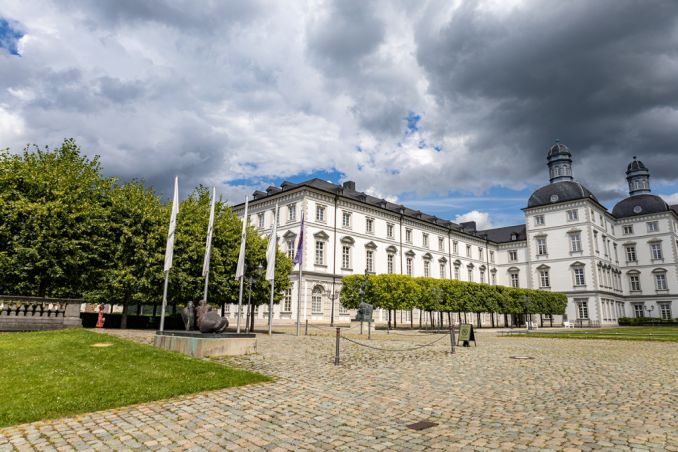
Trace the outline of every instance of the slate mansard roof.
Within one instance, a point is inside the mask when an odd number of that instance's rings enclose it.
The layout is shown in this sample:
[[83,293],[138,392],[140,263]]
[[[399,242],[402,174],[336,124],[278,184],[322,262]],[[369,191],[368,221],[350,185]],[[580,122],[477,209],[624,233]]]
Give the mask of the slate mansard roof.
[[279,188],[271,186],[265,192],[259,191],[253,192],[254,200],[258,200],[284,192],[303,187],[313,188],[334,195],[364,203],[375,207],[387,210],[399,215],[432,224],[437,226],[459,231],[463,230],[462,226],[453,222],[429,215],[417,210],[410,209],[402,205],[390,202],[384,199],[372,196],[355,190],[355,184],[350,181],[340,185],[335,184],[316,178],[310,180],[298,183],[293,183],[288,181],[284,181]]
[[527,239],[526,228],[526,224],[520,224],[518,225],[510,226],[480,231],[477,234],[481,236],[486,235],[488,240],[497,243],[505,243],[519,241],[524,241]]
[[640,215],[665,212],[672,210],[677,213],[676,208],[677,206],[669,206],[663,199],[658,196],[649,194],[642,194],[625,198],[614,206],[612,213],[616,218],[623,218]]
[[528,201],[528,208],[538,207],[546,205],[569,201],[588,198],[600,204],[591,191],[576,181],[559,181],[542,187],[536,190],[530,197]]

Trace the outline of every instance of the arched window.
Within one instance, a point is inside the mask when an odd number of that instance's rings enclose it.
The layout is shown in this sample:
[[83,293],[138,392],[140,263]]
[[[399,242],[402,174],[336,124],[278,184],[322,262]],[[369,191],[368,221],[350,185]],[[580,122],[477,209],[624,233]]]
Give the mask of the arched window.
[[322,300],[323,288],[320,286],[316,286],[312,292],[312,314],[322,314]]

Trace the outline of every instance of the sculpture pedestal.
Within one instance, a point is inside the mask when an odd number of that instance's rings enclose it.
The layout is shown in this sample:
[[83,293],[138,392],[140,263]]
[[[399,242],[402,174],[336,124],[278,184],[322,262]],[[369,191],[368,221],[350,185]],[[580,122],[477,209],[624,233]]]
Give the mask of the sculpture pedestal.
[[211,333],[201,333],[197,331],[157,331],[153,342],[156,347],[171,351],[179,352],[194,357],[201,358],[211,356],[235,356],[256,353],[256,334],[252,333]]

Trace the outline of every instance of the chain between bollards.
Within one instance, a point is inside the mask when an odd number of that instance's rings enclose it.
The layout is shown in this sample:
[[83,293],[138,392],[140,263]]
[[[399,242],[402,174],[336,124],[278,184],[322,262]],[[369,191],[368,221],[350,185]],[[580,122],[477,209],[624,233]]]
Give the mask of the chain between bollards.
[[451,350],[451,354],[454,354],[455,352],[455,342],[454,327],[452,324],[450,327],[450,332]]
[[340,342],[341,332],[340,334],[340,329],[338,326],[336,329],[336,343],[335,356],[334,365],[337,366],[339,365]]

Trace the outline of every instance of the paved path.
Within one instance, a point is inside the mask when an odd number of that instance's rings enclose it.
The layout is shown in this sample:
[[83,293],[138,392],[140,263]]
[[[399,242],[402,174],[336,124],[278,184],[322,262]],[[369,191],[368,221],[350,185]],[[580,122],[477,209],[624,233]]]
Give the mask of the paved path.
[[[0,449],[74,449],[311,450],[324,449],[425,450],[432,449],[457,450],[678,450],[678,346],[674,343],[548,339],[502,338],[481,331],[478,348],[458,349],[456,355],[448,355],[449,341],[446,337],[433,346],[409,352],[378,351],[343,342],[341,367],[333,366],[334,339],[329,335],[298,337],[288,335],[260,336],[258,355],[227,359],[227,363],[276,376],[276,382],[222,390],[56,420],[0,429]],[[378,347],[409,348],[436,340],[437,335],[389,336],[379,332],[370,344]],[[422,432],[409,429],[405,425],[422,420],[439,424]],[[123,332],[124,336],[143,342],[150,341],[146,332]],[[509,359],[517,355],[531,356],[530,360]]]

